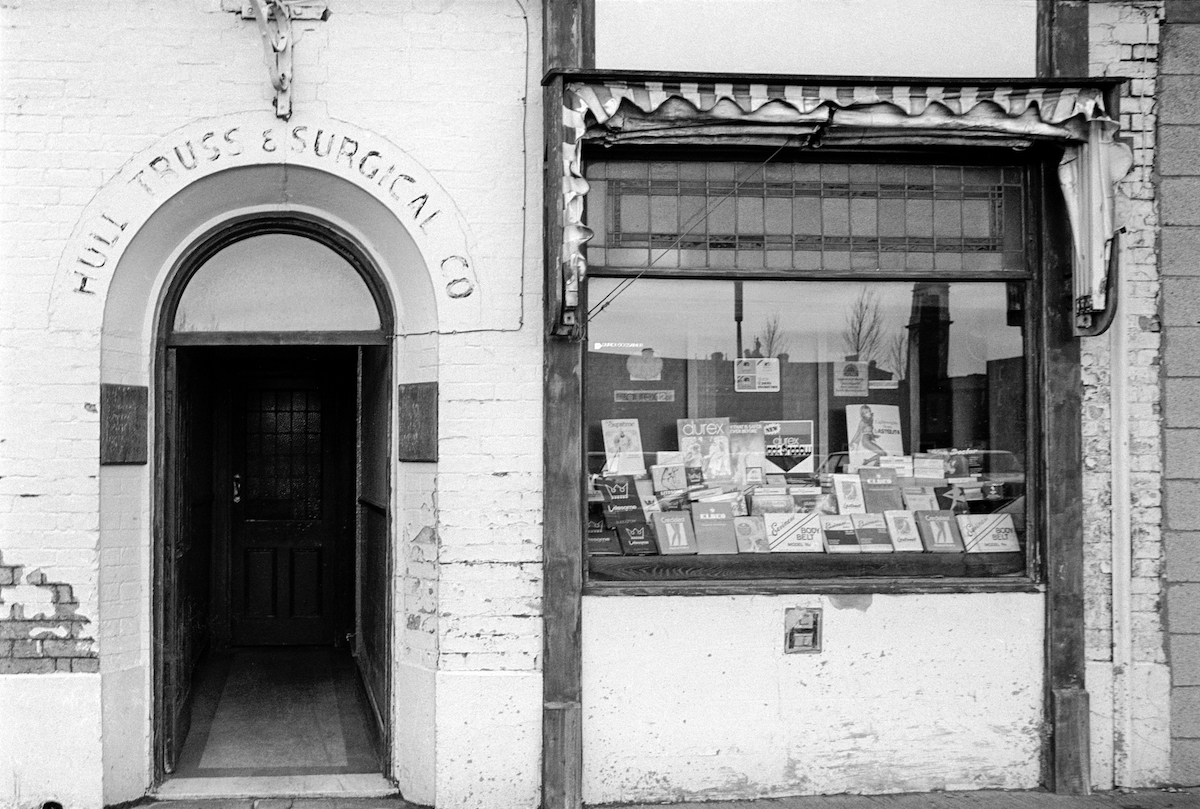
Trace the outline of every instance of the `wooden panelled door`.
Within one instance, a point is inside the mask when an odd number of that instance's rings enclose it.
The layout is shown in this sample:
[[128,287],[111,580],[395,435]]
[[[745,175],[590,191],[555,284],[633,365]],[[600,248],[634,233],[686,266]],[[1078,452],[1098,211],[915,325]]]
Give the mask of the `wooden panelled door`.
[[337,496],[344,487],[344,453],[354,453],[339,422],[345,417],[333,375],[318,370],[299,373],[250,374],[234,381],[230,394],[229,442],[230,586],[230,640],[233,645],[328,645],[336,642],[346,608],[340,586],[339,551],[344,539],[343,521],[347,518]]

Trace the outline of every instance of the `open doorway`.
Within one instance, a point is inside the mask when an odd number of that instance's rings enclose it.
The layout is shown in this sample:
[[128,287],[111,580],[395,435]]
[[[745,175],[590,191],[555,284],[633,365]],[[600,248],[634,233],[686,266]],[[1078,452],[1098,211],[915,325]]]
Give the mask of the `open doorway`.
[[[312,233],[281,233],[250,230],[207,251],[169,296],[160,357],[159,531],[156,571],[155,715],[157,780],[309,778],[388,774],[390,734],[390,591],[389,504],[391,352],[385,322],[352,255],[314,240]],[[288,292],[281,301],[264,294],[283,275],[314,279],[309,295]],[[328,290],[341,287],[339,302],[315,310],[311,290]],[[366,316],[344,302],[356,294],[372,308]],[[287,328],[317,319],[318,329]],[[245,267],[258,273],[260,290]],[[195,295],[184,288],[198,278]]]

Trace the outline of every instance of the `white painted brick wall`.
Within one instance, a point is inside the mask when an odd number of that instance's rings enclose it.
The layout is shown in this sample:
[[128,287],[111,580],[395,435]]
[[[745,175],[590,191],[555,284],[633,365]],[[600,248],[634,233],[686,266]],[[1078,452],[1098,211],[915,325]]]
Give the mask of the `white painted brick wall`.
[[[328,116],[380,133],[423,165],[456,203],[474,238],[470,246],[480,284],[502,285],[501,303],[513,330],[428,338],[400,361],[398,381],[439,377],[428,357],[440,357],[442,462],[435,467],[408,465],[398,471],[397,643],[407,664],[465,673],[524,672],[534,677],[540,665],[541,448],[540,219],[541,202],[540,6],[516,0],[334,0],[328,22],[304,24],[294,50],[296,115]],[[0,396],[0,552],[75,586],[83,614],[103,622],[103,670],[145,666],[149,658],[149,521],[147,467],[104,474],[104,496],[127,505],[101,522],[97,403],[101,364],[100,333],[92,327],[49,328],[51,297],[59,260],[86,206],[131,157],[190,121],[245,110],[269,110],[272,96],[256,24],[221,9],[221,0],[147,5],[131,0],[61,0],[47,4],[16,1],[0,7]],[[145,383],[150,354],[138,334],[105,337],[105,381]],[[521,687],[521,705],[497,722],[522,725],[522,737],[539,738],[538,687]],[[452,772],[458,730],[446,730],[440,772]],[[501,785],[518,766],[500,756],[488,780]],[[462,802],[452,785],[440,787],[439,806]],[[492,733],[481,714],[462,738]],[[519,764],[523,779],[536,778],[536,757]],[[497,807],[516,799],[496,786]],[[454,692],[485,687],[466,677]],[[81,718],[99,733],[98,714]],[[104,803],[137,796],[105,795]]]
[[[1093,779],[1098,786],[1151,784],[1161,776],[1152,757],[1137,751],[1167,747],[1166,728],[1147,706],[1166,694],[1149,694],[1124,706],[1120,677],[1141,678],[1145,688],[1161,681],[1157,670],[1166,667],[1161,615],[1162,540],[1161,535],[1162,450],[1159,370],[1161,339],[1158,330],[1158,213],[1154,171],[1159,28],[1163,13],[1163,2],[1103,2],[1090,4],[1090,75],[1129,77],[1121,92],[1121,131],[1134,148],[1134,168],[1118,186],[1117,219],[1126,228],[1121,237],[1121,269],[1126,279],[1122,318],[1111,327],[1126,329],[1127,357],[1111,357],[1108,335],[1083,341],[1084,441],[1085,607],[1089,676],[1102,681],[1093,693]],[[1127,474],[1132,514],[1133,552],[1131,594],[1132,672],[1111,671],[1113,662],[1111,401],[1122,396],[1129,416],[1130,459]],[[1126,389],[1111,389],[1110,366],[1115,362],[1124,362]],[[1126,739],[1124,730],[1111,724],[1125,710],[1131,711],[1135,739]],[[1097,732],[1113,734],[1098,740]]]

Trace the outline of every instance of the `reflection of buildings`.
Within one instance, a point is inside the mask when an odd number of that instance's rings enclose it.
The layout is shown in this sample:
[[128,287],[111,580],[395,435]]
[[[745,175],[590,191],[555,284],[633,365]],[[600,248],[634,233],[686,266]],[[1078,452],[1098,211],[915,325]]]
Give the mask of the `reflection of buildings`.
[[[816,452],[821,456],[847,450],[846,405],[897,405],[902,423],[910,426],[904,444],[907,452],[944,448],[1002,449],[1024,460],[1025,363],[1021,356],[987,361],[985,373],[950,376],[950,343],[949,282],[929,282],[914,285],[906,379],[897,380],[872,362],[868,368],[870,386],[866,397],[835,396],[832,363],[792,362],[786,354],[780,355],[780,391],[747,393],[735,391],[734,359],[716,351],[707,359],[668,358],[593,352],[587,357],[592,383],[587,390],[586,415],[589,445],[601,455],[600,419],[638,419],[646,452],[676,449],[676,419],[729,416],[734,423],[770,420],[813,420],[816,431]],[[640,373],[651,358],[656,374]]]
[[950,321],[949,308],[949,282],[921,282],[914,285],[909,331],[908,367],[910,446],[916,449],[954,446],[954,420],[953,393],[950,385],[946,384],[948,378]]

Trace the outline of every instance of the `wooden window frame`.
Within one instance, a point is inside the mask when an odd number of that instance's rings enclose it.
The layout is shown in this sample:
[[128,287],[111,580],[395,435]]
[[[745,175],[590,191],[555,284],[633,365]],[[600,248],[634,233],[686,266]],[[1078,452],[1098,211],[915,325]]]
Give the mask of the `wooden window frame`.
[[[1012,574],[1010,554],[1003,561],[988,554],[897,554],[830,557],[817,554],[741,554],[734,556],[589,556],[583,550],[583,595],[706,595],[859,593],[1034,592],[1042,590],[1043,524],[1042,497],[1032,497],[1033,507],[1027,506],[1027,536],[1022,573]],[[950,282],[1015,281],[1024,283],[1026,294],[1024,333],[1027,492],[1039,492],[1045,474],[1037,440],[1044,387],[1035,376],[1042,324],[1040,318],[1041,249],[1035,224],[1041,219],[1036,178],[1040,166],[1055,167],[1060,152],[1054,148],[1036,149],[1014,161],[1004,151],[973,149],[944,150],[903,153],[867,150],[831,152],[808,150],[785,158],[792,162],[972,166],[998,165],[1024,170],[1025,269],[934,271],[807,270],[671,269],[604,268],[588,277],[729,281],[733,280],[787,282],[945,281]],[[602,153],[605,161],[697,160],[711,162],[756,162],[766,155],[710,148],[615,147]],[[581,351],[581,398],[586,396],[586,353]],[[580,441],[580,477],[586,481],[583,458],[586,441]],[[588,342],[586,317],[581,317],[582,340]],[[580,413],[580,431],[587,430]],[[584,146],[584,165],[590,150]],[[804,575],[819,570],[825,575]]]
[[[1057,239],[1070,227],[1054,175],[1042,171],[1036,183],[1043,214],[1035,224],[1042,246],[1043,285],[1032,306],[1043,310],[1036,379],[1065,381],[1041,409],[1042,425],[1036,439],[1043,453],[1053,440],[1058,452],[1046,478],[1057,482],[1042,500],[1045,517],[1046,662],[1045,697],[1049,739],[1043,747],[1043,783],[1062,795],[1090,793],[1090,742],[1084,623],[1080,345],[1074,337],[1070,250]],[[576,335],[554,336],[547,327],[544,332],[543,635],[543,715],[541,801],[542,809],[577,809],[582,806],[582,714],[581,710],[584,484],[577,459],[582,446],[581,393],[582,344]],[[543,135],[545,142],[543,217],[545,326],[556,323],[559,264],[563,245],[563,143],[560,134],[564,81],[561,71],[595,69],[595,0],[543,0]],[[1088,11],[1086,5],[1070,0],[1038,0],[1037,79],[1087,76],[1088,66]]]
[[[557,796],[548,805],[579,805],[557,802],[581,787],[582,769],[575,750],[582,733],[579,697],[582,666],[580,641],[582,596],[684,595],[816,593],[892,593],[1042,591],[1047,593],[1047,714],[1056,730],[1046,753],[1044,782],[1070,792],[1086,789],[1087,693],[1083,686],[1081,393],[1079,343],[1074,335],[1070,246],[1064,237],[1069,231],[1051,149],[1030,164],[1029,202],[1039,211],[1029,225],[1040,263],[1027,304],[1027,317],[1033,320],[1028,338],[1027,396],[1037,396],[1030,432],[1039,463],[1027,463],[1028,487],[1041,493],[1038,552],[1020,583],[985,579],[797,580],[720,583],[694,581],[591,583],[585,582],[582,387],[583,344],[579,336],[546,336],[544,539],[546,672],[544,724],[544,794]],[[560,204],[562,139],[547,137],[546,267],[556,268],[562,242]],[[562,80],[550,79],[547,109],[557,110],[553,98],[561,99]],[[546,273],[547,325],[553,320],[552,273]]]

